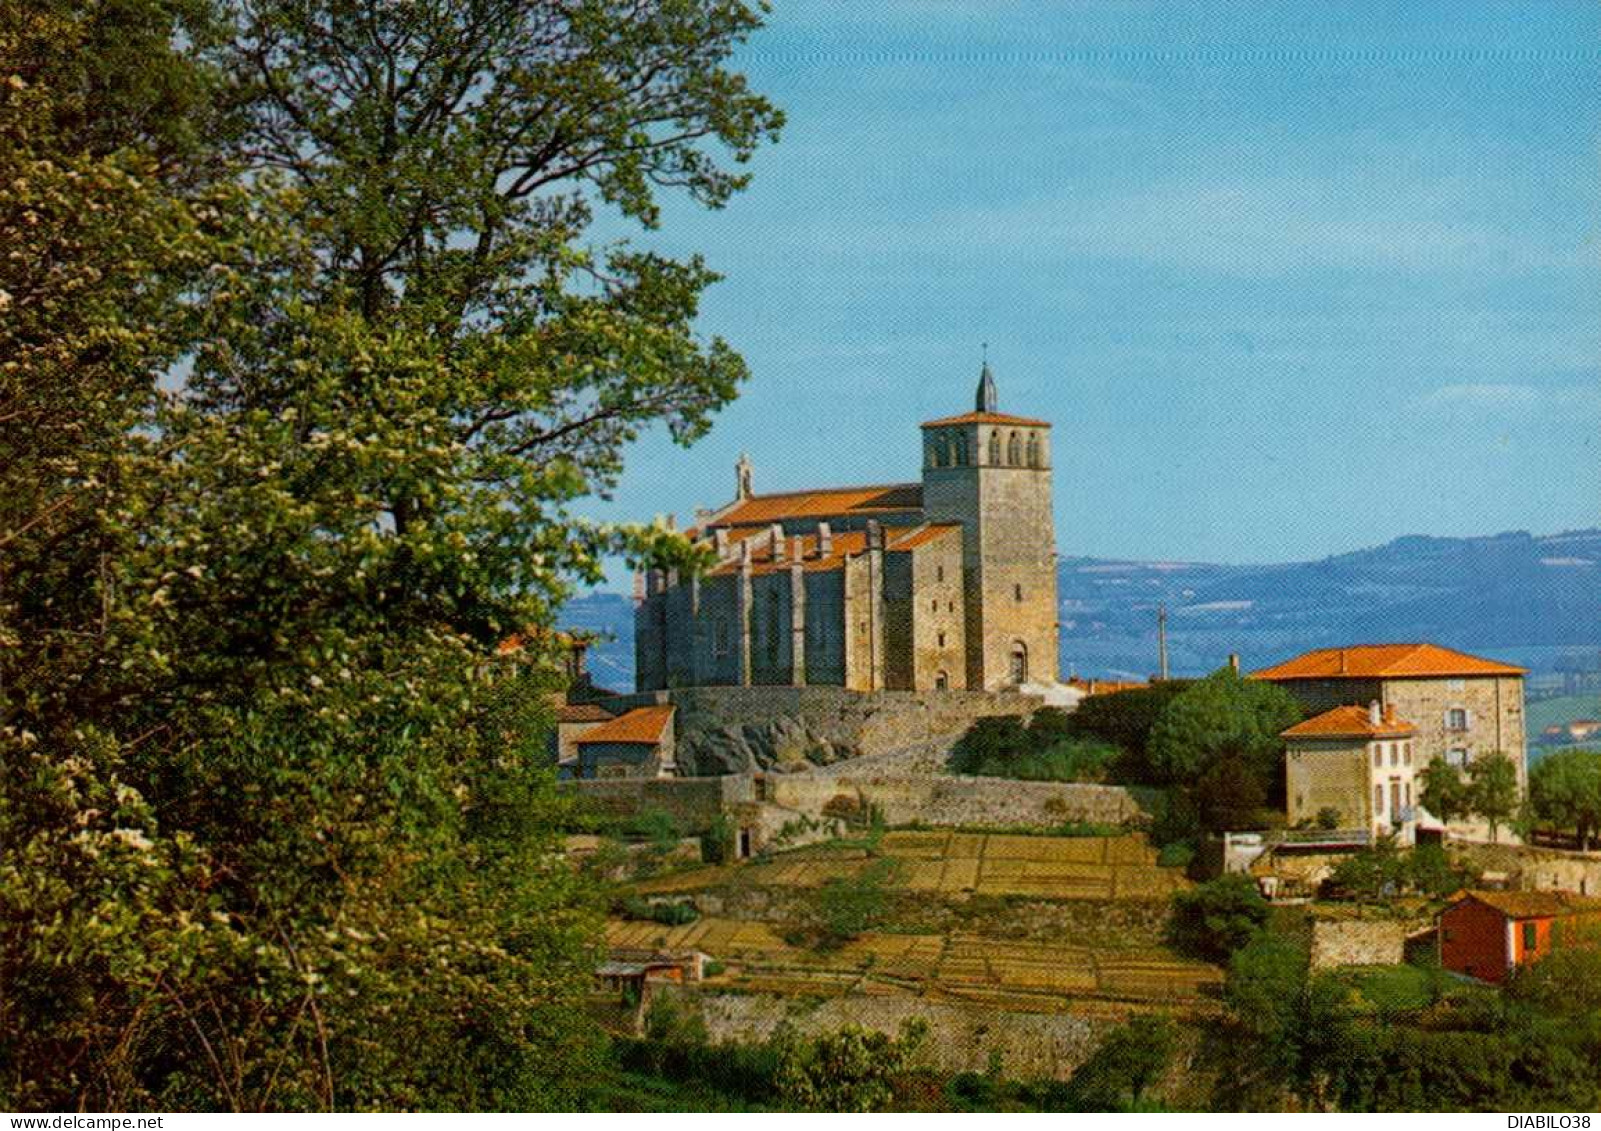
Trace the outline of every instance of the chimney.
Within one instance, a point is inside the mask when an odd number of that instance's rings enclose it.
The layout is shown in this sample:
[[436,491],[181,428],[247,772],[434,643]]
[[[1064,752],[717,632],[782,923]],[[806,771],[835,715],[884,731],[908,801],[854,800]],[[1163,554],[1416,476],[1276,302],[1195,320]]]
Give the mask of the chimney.
[[782,525],[777,522],[770,526],[768,534],[768,543],[770,555],[775,562],[784,560],[785,550],[785,540]]
[[868,519],[866,526],[866,546],[869,550],[876,549],[883,550],[883,532],[882,527],[877,519]]
[[1379,727],[1384,723],[1383,714],[1381,705],[1379,699],[1374,699],[1370,701],[1369,710],[1369,716],[1370,724],[1375,727]]
[[1240,671],[1240,656],[1236,653],[1230,653],[1228,657],[1228,663],[1229,667],[1234,674],[1238,675]]
[[823,558],[831,557],[833,553],[833,544],[831,528],[829,522],[820,522],[817,527],[818,549],[819,556]]

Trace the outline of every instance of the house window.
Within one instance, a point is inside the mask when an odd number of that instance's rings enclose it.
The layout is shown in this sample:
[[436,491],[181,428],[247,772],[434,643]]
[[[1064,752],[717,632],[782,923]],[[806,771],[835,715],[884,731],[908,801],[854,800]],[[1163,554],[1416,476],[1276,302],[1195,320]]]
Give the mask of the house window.
[[1384,809],[1384,792],[1382,784],[1376,784],[1374,788],[1374,811],[1376,816],[1382,816]]
[[1463,748],[1452,748],[1446,752],[1446,759],[1447,763],[1459,767],[1465,767],[1469,760],[1469,753],[1467,749]]
[[1532,921],[1527,921],[1522,924],[1522,940],[1524,952],[1534,952],[1538,950],[1538,939],[1537,924]]
[[1412,806],[1412,782],[1405,782],[1403,791],[1404,795],[1404,805],[1409,808]]
[[1393,819],[1399,821],[1401,814],[1401,783],[1396,779],[1390,779],[1390,812]]
[[1404,764],[1408,766],[1412,765],[1412,743],[1410,741],[1403,743],[1404,760]]
[[1390,764],[1393,767],[1399,765],[1399,743],[1389,744]]
[[947,672],[943,671],[937,672],[935,679],[935,688],[938,690],[946,690],[949,686],[949,678]]
[[1469,715],[1467,709],[1460,707],[1452,707],[1446,711],[1446,726],[1448,730],[1457,731],[1464,731],[1468,729],[1469,723]]
[[1382,749],[1379,744],[1375,744],[1373,748],[1373,764],[1376,769],[1383,766],[1383,758]]

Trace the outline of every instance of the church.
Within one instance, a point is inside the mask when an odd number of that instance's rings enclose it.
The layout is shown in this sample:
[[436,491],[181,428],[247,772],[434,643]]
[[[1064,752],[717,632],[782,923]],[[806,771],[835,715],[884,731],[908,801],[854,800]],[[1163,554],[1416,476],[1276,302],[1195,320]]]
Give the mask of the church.
[[923,464],[919,482],[757,494],[748,457],[737,463],[735,497],[720,509],[700,513],[689,536],[713,552],[714,565],[694,577],[655,569],[636,578],[636,684],[640,692],[707,686],[832,686],[861,691],[998,690],[1057,681],[1057,610],[1049,422],[999,412],[996,383],[987,363],[982,367],[974,410],[921,424]]

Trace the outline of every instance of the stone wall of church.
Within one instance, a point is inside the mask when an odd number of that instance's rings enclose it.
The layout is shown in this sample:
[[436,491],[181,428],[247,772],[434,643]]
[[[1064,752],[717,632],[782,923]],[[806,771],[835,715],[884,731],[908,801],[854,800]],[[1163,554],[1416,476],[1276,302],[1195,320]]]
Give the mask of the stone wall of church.
[[986,687],[1010,684],[1013,648],[1018,641],[1026,648],[1028,679],[1037,682],[1053,681],[1056,676],[1056,626],[1057,612],[1053,521],[1049,473],[1028,468],[987,469],[981,477],[979,503],[983,513],[980,541],[978,578],[982,592],[982,653]]

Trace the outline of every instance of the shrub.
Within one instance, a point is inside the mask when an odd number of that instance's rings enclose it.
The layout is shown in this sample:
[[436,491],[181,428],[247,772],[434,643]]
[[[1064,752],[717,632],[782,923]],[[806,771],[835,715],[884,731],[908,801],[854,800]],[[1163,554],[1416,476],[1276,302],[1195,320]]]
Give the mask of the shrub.
[[696,921],[699,917],[699,912],[693,902],[688,900],[670,901],[651,901],[630,894],[614,902],[614,910],[625,918],[638,921],[649,921],[671,926],[683,925]]
[[1141,1017],[1113,1030],[1090,1057],[1074,1071],[1061,1096],[1069,1110],[1087,1111],[1126,1112],[1139,1109],[1145,1091],[1158,1079],[1169,1063],[1175,1042],[1173,1023],[1164,1018]]
[[1341,817],[1339,810],[1331,807],[1323,807],[1316,814],[1315,823],[1318,828],[1324,830],[1335,830],[1339,828]]
[[817,893],[815,908],[815,925],[819,947],[834,946],[857,937],[883,916],[887,903],[884,886],[892,880],[897,869],[896,861],[888,859],[874,860],[854,876],[829,879]]
[[926,1023],[918,1019],[904,1023],[896,1038],[852,1024],[806,1041],[786,1032],[774,1040],[779,1060],[775,1078],[779,1101],[786,1110],[842,1112],[867,1112],[883,1110],[893,1098],[892,1079],[904,1072],[928,1033]]
[[1251,877],[1239,874],[1227,874],[1188,891],[1174,894],[1168,928],[1168,941],[1179,951],[1210,961],[1223,962],[1248,942],[1265,926],[1271,910]]

